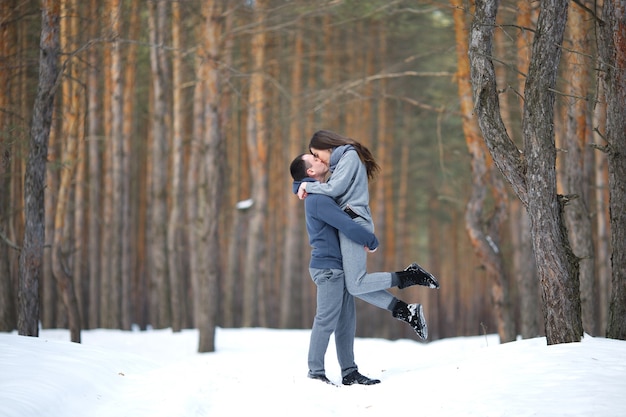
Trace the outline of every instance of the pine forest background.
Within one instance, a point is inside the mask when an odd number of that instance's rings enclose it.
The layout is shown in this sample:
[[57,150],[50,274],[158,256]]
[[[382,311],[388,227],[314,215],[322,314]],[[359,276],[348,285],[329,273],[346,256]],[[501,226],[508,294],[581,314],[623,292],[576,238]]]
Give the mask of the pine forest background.
[[[486,237],[502,256],[505,279],[493,281],[476,251],[468,219],[472,186],[472,148],[464,133],[459,81],[469,77],[458,57],[468,50],[461,35],[472,19],[471,4],[455,1],[337,1],[63,0],[58,2],[60,22],[60,68],[47,156],[45,200],[45,243],[43,271],[39,285],[41,327],[69,327],[68,306],[77,305],[81,328],[198,328],[201,309],[209,309],[214,325],[228,327],[310,328],[315,310],[315,288],[307,272],[310,252],[304,224],[303,205],[292,192],[288,164],[299,153],[306,152],[309,139],[317,129],[330,129],[370,146],[383,170],[371,185],[371,205],[381,249],[367,257],[369,271],[395,271],[416,260],[440,278],[441,290],[413,288],[393,292],[408,302],[423,302],[432,339],[499,331],[493,302],[512,315],[516,334],[531,337],[544,334],[540,295],[524,208],[499,177],[499,192],[490,192],[479,204],[479,223],[489,223],[497,213],[497,234]],[[594,63],[597,59],[594,25],[590,12],[572,3],[556,91],[570,93],[557,95],[555,124],[559,189],[564,195],[576,177],[592,239],[592,253],[576,254],[591,265],[591,280],[581,280],[584,331],[593,335],[605,334],[611,282],[606,159],[589,144],[601,141],[593,128],[603,124],[596,110],[598,89]],[[24,185],[33,103],[37,92],[41,25],[41,2],[30,0],[3,0],[0,12],[0,289],[0,331],[13,331],[17,325],[18,260],[25,227]],[[537,12],[535,2],[504,0],[500,6],[494,51],[502,110],[510,136],[519,141],[522,85]],[[413,337],[412,330],[383,311],[358,301],[358,336],[392,338]],[[578,138],[582,152],[575,166],[566,167],[564,137],[571,117],[587,120],[587,128]]]

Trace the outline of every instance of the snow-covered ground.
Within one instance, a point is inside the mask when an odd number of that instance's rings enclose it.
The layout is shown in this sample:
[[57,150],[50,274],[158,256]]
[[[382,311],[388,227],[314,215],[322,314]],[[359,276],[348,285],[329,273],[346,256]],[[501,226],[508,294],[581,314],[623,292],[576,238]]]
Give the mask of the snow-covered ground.
[[[356,359],[362,374],[383,380],[379,385],[335,387],[307,378],[306,358],[309,330],[256,329],[217,329],[215,353],[197,354],[198,332],[193,329],[174,334],[169,330],[136,331],[96,330],[82,332],[82,344],[70,343],[67,330],[42,330],[38,339],[0,332],[0,417],[93,417],[290,416],[381,416],[388,417],[413,416],[543,416],[626,417],[626,342],[586,336],[581,343],[546,346],[545,337],[499,345],[497,335],[455,338],[426,343],[405,339],[396,341],[358,338],[355,344]],[[341,383],[332,339],[326,359],[327,375],[334,382]]]

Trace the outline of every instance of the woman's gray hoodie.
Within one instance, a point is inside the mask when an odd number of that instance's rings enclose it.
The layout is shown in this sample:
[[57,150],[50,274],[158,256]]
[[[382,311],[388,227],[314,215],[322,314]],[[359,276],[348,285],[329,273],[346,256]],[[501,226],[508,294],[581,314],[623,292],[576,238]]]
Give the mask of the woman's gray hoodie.
[[329,168],[332,174],[326,183],[314,182],[307,184],[306,192],[312,194],[323,194],[332,197],[339,205],[343,209],[349,206],[354,212],[365,219],[368,223],[372,223],[371,212],[369,206],[369,195],[368,180],[366,168],[360,159],[356,150],[352,145],[344,145],[333,149],[329,163]]

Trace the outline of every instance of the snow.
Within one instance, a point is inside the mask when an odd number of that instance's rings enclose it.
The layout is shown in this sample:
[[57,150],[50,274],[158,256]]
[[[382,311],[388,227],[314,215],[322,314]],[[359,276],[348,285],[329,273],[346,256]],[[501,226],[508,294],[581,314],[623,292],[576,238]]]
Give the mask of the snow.
[[[383,380],[379,385],[335,387],[307,378],[306,360],[309,330],[243,329],[219,329],[216,333],[216,353],[197,354],[198,332],[193,329],[175,333],[168,329],[143,331],[95,330],[82,332],[82,344],[70,343],[68,330],[42,330],[38,338],[19,336],[15,333],[0,333],[0,416],[92,417],[283,416],[467,416],[581,416],[626,417],[626,342],[585,335],[582,342],[547,346],[545,337],[500,344],[496,335],[453,338],[424,343],[413,340],[355,339],[355,355],[362,374]],[[327,377],[338,384],[341,380],[332,340],[326,358]]]

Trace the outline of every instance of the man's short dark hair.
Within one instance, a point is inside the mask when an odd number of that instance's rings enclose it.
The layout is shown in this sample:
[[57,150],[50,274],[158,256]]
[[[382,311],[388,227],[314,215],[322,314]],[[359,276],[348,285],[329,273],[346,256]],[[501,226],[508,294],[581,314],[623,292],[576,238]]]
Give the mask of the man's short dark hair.
[[304,153],[296,157],[292,162],[290,166],[290,172],[293,180],[298,181],[302,181],[304,178],[308,177],[307,172],[308,168],[310,168],[310,164],[303,159]]

